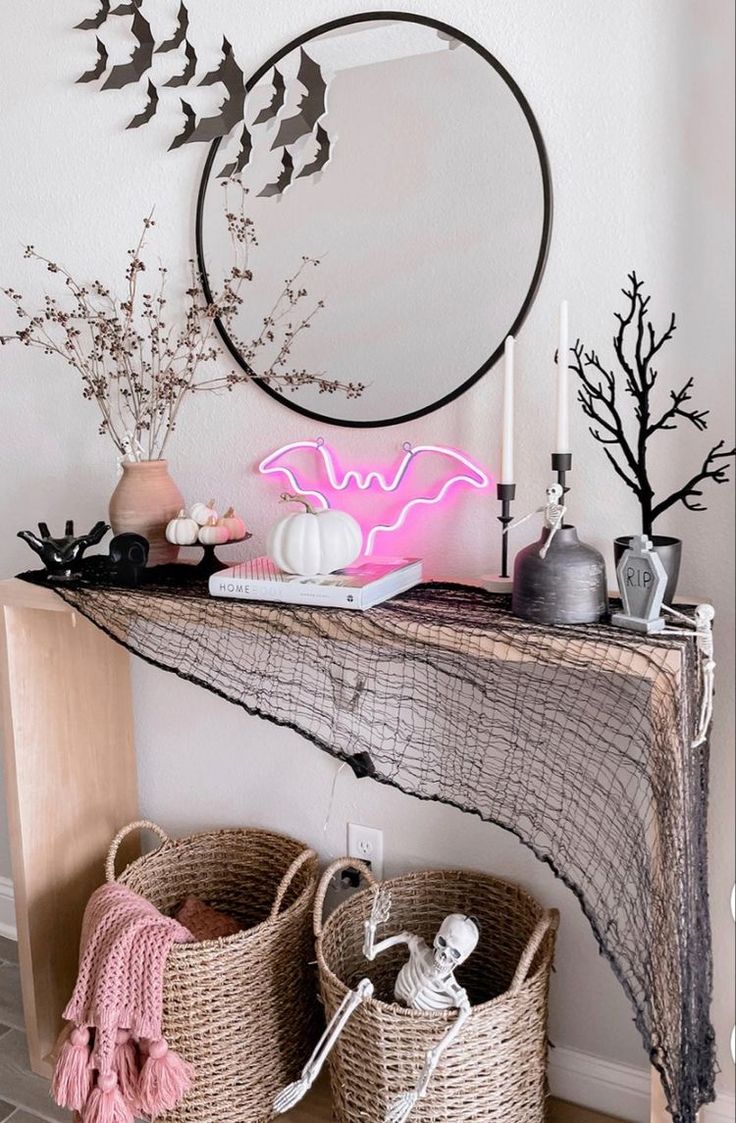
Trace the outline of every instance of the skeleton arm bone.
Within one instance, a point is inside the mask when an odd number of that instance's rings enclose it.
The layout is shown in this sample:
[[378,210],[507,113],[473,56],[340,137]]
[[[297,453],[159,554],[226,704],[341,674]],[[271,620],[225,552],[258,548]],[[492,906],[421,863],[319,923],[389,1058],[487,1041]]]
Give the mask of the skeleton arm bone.
[[[693,630],[697,629],[697,624],[694,619],[665,604],[662,604],[662,611],[665,613],[674,617],[688,625]],[[690,633],[681,632],[677,634],[692,634]]]
[[514,520],[503,529],[503,535],[507,534],[510,530],[519,526],[535,516],[537,514],[542,513],[546,510],[546,506],[542,506],[529,513],[530,514]]
[[426,1094],[429,1082],[442,1056],[458,1037],[464,1025],[471,1014],[471,1006],[466,992],[463,988],[457,996],[457,1002],[458,1016],[450,1028],[435,1047],[428,1051],[424,1070],[416,1090],[420,1099]]
[[273,1108],[275,1114],[284,1114],[296,1105],[310,1089],[319,1075],[325,1062],[346,1024],[361,1002],[372,997],[375,989],[369,979],[362,979],[355,991],[349,991],[324,1032],[313,1053],[303,1070],[300,1079],[286,1086],[275,1098]]
[[457,1038],[471,1014],[471,1006],[465,989],[458,988],[456,999],[458,1017],[437,1045],[427,1053],[424,1068],[414,1091],[402,1094],[396,1098],[390,1106],[384,1123],[406,1123],[418,1101],[426,1095],[431,1078],[443,1054]]
[[379,955],[393,947],[403,944],[411,945],[418,938],[409,932],[403,932],[383,940],[378,943],[375,942],[376,926],[371,920],[367,920],[364,925],[365,934],[363,950],[365,957],[371,962]]

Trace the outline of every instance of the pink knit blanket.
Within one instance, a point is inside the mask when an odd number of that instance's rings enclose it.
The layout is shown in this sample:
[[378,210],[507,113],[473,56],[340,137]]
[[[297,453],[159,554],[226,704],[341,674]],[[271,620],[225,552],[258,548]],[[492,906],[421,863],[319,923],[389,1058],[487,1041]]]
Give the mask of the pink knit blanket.
[[166,961],[173,944],[194,940],[190,932],[175,920],[160,913],[150,902],[115,882],[98,888],[89,899],[83,921],[78,979],[63,1017],[75,1027],[62,1046],[51,1090],[58,1104],[80,1113],[83,1123],[131,1123],[136,1113],[155,1117],[174,1107],[189,1088],[194,1074],[190,1065],[170,1049],[162,1035],[163,984]]

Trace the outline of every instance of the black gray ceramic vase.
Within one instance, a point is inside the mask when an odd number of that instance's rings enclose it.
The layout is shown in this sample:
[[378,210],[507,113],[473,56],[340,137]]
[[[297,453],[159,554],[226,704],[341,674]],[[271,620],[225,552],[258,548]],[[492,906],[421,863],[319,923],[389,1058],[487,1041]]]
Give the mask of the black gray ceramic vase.
[[[676,538],[654,535],[650,535],[653,550],[659,557],[664,567],[668,580],[663,599],[665,604],[671,605],[676,593],[681,561],[682,541]],[[619,562],[625,550],[629,548],[632,541],[632,535],[614,539],[614,552],[615,564],[618,568]]]
[[545,528],[540,539],[519,552],[515,558],[512,597],[512,612],[523,619],[546,624],[567,624],[596,623],[608,613],[607,577],[604,558],[596,549],[579,541],[576,527],[567,525],[556,532],[545,558],[540,557],[540,552],[549,536],[550,530]]

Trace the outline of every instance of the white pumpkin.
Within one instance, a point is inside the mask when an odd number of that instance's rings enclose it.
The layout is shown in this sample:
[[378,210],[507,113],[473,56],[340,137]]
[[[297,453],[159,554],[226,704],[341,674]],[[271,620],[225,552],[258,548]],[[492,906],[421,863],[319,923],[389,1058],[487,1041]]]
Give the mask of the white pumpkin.
[[215,501],[212,499],[205,503],[199,502],[194,504],[189,511],[189,516],[200,526],[208,525],[213,518],[216,524],[218,517],[218,513],[214,506]]
[[237,516],[232,506],[226,510],[224,515],[218,519],[218,525],[224,526],[228,529],[231,540],[239,540],[245,537],[246,531],[245,523],[241,518]]
[[363,545],[361,528],[356,520],[349,514],[335,510],[316,511],[304,500],[296,496],[282,495],[283,500],[304,503],[305,512],[290,515],[276,523],[269,534],[268,545],[268,555],[279,569],[288,573],[309,577],[321,574],[328,574],[352,564],[359,557]]
[[186,516],[186,512],[182,508],[176,518],[170,520],[166,527],[165,536],[167,541],[176,545],[184,546],[196,544],[199,528],[196,521]]
[[217,519],[213,516],[206,525],[199,527],[198,538],[199,542],[204,545],[220,545],[230,541],[230,535],[227,528],[218,524]]

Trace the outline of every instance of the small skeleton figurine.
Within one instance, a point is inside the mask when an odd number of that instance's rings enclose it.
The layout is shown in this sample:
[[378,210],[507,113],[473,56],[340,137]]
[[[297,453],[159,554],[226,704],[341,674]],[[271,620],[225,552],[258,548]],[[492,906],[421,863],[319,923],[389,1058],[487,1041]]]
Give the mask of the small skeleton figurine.
[[504,530],[504,534],[532,518],[535,514],[544,513],[544,525],[550,532],[539,554],[540,558],[545,559],[556,532],[562,527],[567,509],[561,502],[563,495],[563,489],[561,485],[555,484],[546,489],[547,503],[529,514],[509,524]]
[[696,607],[693,619],[666,605],[661,606],[663,611],[685,625],[689,628],[666,628],[662,634],[695,636],[700,662],[702,681],[702,694],[698,728],[696,737],[691,746],[696,747],[705,742],[712,717],[716,667],[712,626],[716,611],[711,604],[701,604]]
[[[455,1040],[472,1012],[468,995],[455,979],[454,972],[475,950],[480,935],[475,919],[459,914],[448,915],[442,923],[431,948],[420,936],[406,931],[375,943],[378,925],[387,921],[390,915],[390,896],[377,890],[370,918],[365,923],[364,953],[369,962],[388,949],[404,943],[409,948],[409,958],[397,977],[394,992],[396,1000],[413,1009],[430,1012],[458,1009],[458,1016],[440,1042],[427,1053],[424,1067],[414,1090],[399,1095],[389,1107],[384,1123],[405,1123],[418,1101],[425,1096],[432,1076],[443,1054]],[[316,1080],[327,1057],[347,1022],[361,1002],[374,996],[374,985],[366,977],[345,997],[304,1069],[300,1080],[288,1086],[275,1098],[274,1111],[280,1115],[295,1106]]]

